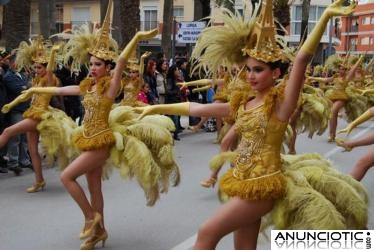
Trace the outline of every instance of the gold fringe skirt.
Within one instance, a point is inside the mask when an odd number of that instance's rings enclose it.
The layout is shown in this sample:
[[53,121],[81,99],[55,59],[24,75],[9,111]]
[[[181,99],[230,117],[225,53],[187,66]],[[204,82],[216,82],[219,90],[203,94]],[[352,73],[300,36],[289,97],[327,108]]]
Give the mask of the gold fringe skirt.
[[334,89],[330,89],[325,92],[325,95],[329,100],[334,101],[341,100],[345,101],[349,99],[349,97],[345,91],[343,90]]
[[73,136],[73,142],[76,147],[80,150],[83,151],[87,151],[99,149],[105,147],[110,147],[114,145],[115,143],[115,138],[112,131],[108,130],[93,137],[88,138],[84,136],[82,131],[78,133]]
[[220,186],[220,190],[230,197],[238,197],[242,199],[250,201],[263,200],[277,199],[282,197],[285,195],[287,182],[282,172],[281,171],[271,174],[251,179],[241,180],[238,179],[233,176],[233,169],[230,169],[221,177],[219,182]]

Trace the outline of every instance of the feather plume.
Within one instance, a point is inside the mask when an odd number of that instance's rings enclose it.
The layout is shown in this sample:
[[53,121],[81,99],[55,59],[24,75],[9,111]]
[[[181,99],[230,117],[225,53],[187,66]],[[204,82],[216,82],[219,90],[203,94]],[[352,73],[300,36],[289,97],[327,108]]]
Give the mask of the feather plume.
[[[243,0],[243,11],[244,15],[242,15],[237,11],[234,13],[225,8],[217,8],[217,10],[211,17],[210,26],[206,28],[202,31],[191,56],[194,60],[193,70],[198,72],[203,71],[214,77],[220,66],[225,66],[229,68],[236,63],[242,62],[244,58],[241,49],[245,47],[255,22],[258,9],[258,5],[252,10],[252,3],[248,0]],[[222,23],[222,25],[218,25],[217,23]]]

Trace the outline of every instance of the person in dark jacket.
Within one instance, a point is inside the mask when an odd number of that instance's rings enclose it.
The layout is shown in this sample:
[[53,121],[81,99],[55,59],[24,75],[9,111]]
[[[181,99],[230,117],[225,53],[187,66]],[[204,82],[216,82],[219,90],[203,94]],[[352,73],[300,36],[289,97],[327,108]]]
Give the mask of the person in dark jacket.
[[[15,55],[11,54],[7,52],[3,52],[0,61],[0,65],[3,71],[2,80],[7,92],[7,101],[8,103],[14,100],[22,91],[27,89],[28,84],[28,80],[25,76],[20,73],[15,71],[14,67],[14,63]],[[26,134],[24,133],[12,137],[8,142],[7,147],[7,155],[8,157],[7,168],[12,171],[18,176],[22,172],[22,168],[32,168],[30,157],[28,153],[28,147],[27,143]],[[29,107],[29,102],[23,102],[14,107],[8,114],[9,126],[17,123],[23,119],[22,113]]]
[[[81,67],[81,71],[76,73],[71,71],[71,65],[72,59],[65,65],[64,65],[59,69],[55,71],[55,75],[60,81],[62,86],[79,85],[80,81],[84,79],[87,75],[88,71],[85,67]],[[83,108],[81,102],[81,98],[78,96],[64,96],[63,98],[65,113],[69,116],[75,121],[79,118],[79,125],[83,115]]]
[[[177,84],[178,80],[180,77],[180,72],[179,68],[175,65],[172,65],[168,70],[166,87],[165,104],[178,103],[180,103],[182,99],[181,98],[181,93],[180,88]],[[175,115],[170,115],[170,117],[173,121],[175,125],[174,139],[176,140],[180,140],[180,139],[177,134],[181,132],[179,126],[178,122],[179,116]]]

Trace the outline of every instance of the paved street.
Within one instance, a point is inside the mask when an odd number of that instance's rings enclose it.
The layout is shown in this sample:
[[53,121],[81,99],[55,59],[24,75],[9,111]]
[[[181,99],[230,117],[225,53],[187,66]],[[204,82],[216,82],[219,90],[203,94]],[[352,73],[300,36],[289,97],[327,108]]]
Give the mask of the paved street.
[[[212,143],[216,134],[203,132],[195,133],[187,131],[180,135],[181,140],[176,143],[176,157],[181,170],[182,182],[178,187],[170,188],[169,192],[161,197],[154,207],[146,207],[144,195],[134,180],[122,180],[117,172],[113,172],[109,180],[104,181],[103,188],[105,200],[105,222],[109,235],[105,249],[118,250],[185,250],[192,249],[198,226],[207,219],[219,206],[216,194],[217,189],[204,189],[198,183],[209,175],[208,163],[210,158],[218,152],[218,145]],[[59,180],[59,172],[54,169],[44,169],[47,185],[45,191],[28,195],[25,190],[34,180],[33,172],[29,170],[24,171],[22,175],[16,178],[12,173],[0,175],[0,250],[62,250],[79,249],[80,243],[78,235],[83,225],[83,217],[78,207],[65,190]],[[338,169],[347,174],[359,157],[368,151],[368,147],[358,148],[349,153],[344,153],[333,144],[327,144],[327,134],[320,136],[316,136],[311,140],[302,135],[298,138],[297,147],[298,153],[309,152],[318,152],[330,159]],[[369,198],[374,199],[374,169],[370,169],[363,182],[371,193]],[[374,122],[367,122],[354,131],[350,137],[362,135],[367,133],[374,128]],[[220,244],[217,249],[224,250],[232,249],[232,236],[227,236]],[[270,244],[261,236],[258,248],[262,250],[270,249]],[[374,229],[374,207],[371,202],[369,229]],[[346,125],[344,121],[339,121],[339,129]],[[79,181],[86,185],[82,177]],[[182,124],[187,127],[185,118]]]

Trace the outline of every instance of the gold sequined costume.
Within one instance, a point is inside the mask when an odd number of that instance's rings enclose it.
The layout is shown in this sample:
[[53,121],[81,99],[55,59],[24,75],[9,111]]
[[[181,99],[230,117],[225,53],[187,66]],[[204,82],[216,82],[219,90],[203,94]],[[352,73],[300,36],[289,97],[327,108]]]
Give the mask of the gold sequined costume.
[[139,78],[138,80],[137,78],[136,81],[131,81],[128,79],[123,79],[122,82],[123,86],[123,91],[124,95],[122,101],[121,99],[120,105],[124,105],[134,107],[143,106],[147,105],[146,104],[138,100],[138,95],[141,89],[140,82]]
[[279,84],[268,93],[265,98],[264,103],[245,111],[245,100],[238,109],[236,123],[237,131],[241,134],[242,138],[236,152],[225,152],[214,157],[210,163],[212,168],[222,164],[228,159],[235,165],[220,178],[220,189],[222,196],[237,197],[250,201],[273,199],[277,201],[271,213],[265,218],[263,227],[274,225],[276,229],[310,230],[333,229],[337,230],[350,229],[362,229],[366,227],[368,220],[368,195],[364,186],[353,178],[335,170],[330,162],[317,154],[284,155],[280,153],[281,146],[287,123],[278,120],[274,111],[274,104],[282,99],[285,84]]
[[73,137],[73,141],[78,148],[83,151],[92,150],[114,145],[115,141],[112,130],[109,128],[108,119],[111,109],[113,101],[106,97],[104,93],[109,86],[111,77],[107,76],[108,77],[102,77],[97,83],[95,91],[91,91],[90,88],[93,84],[93,79],[87,78],[80,83],[80,90],[84,97],[82,102],[85,109],[85,113],[83,123],[83,129]]
[[340,77],[335,77],[333,83],[333,87],[327,90],[325,94],[327,98],[331,100],[331,101],[335,101],[340,100],[347,101],[349,98],[345,90],[349,83]]
[[273,112],[269,119],[264,111],[264,104],[249,110],[244,110],[244,105],[239,108],[236,124],[237,132],[241,134],[241,141],[237,149],[238,155],[234,163],[234,168],[229,170],[220,180],[220,187],[223,192],[230,196],[237,196],[243,199],[250,200],[255,200],[274,199],[282,197],[285,192],[286,183],[283,175],[281,172],[280,150],[283,137],[287,124],[278,120]]
[[[42,119],[41,117],[44,113],[48,111],[48,108],[52,95],[44,94],[34,94],[32,98],[31,104],[29,108],[24,112],[23,116],[24,118],[28,118],[39,121]],[[47,85],[47,76],[41,77],[37,76],[33,79],[32,83],[32,87],[46,87]],[[58,80],[54,75],[53,78],[54,82],[53,86],[57,86],[58,84]]]

